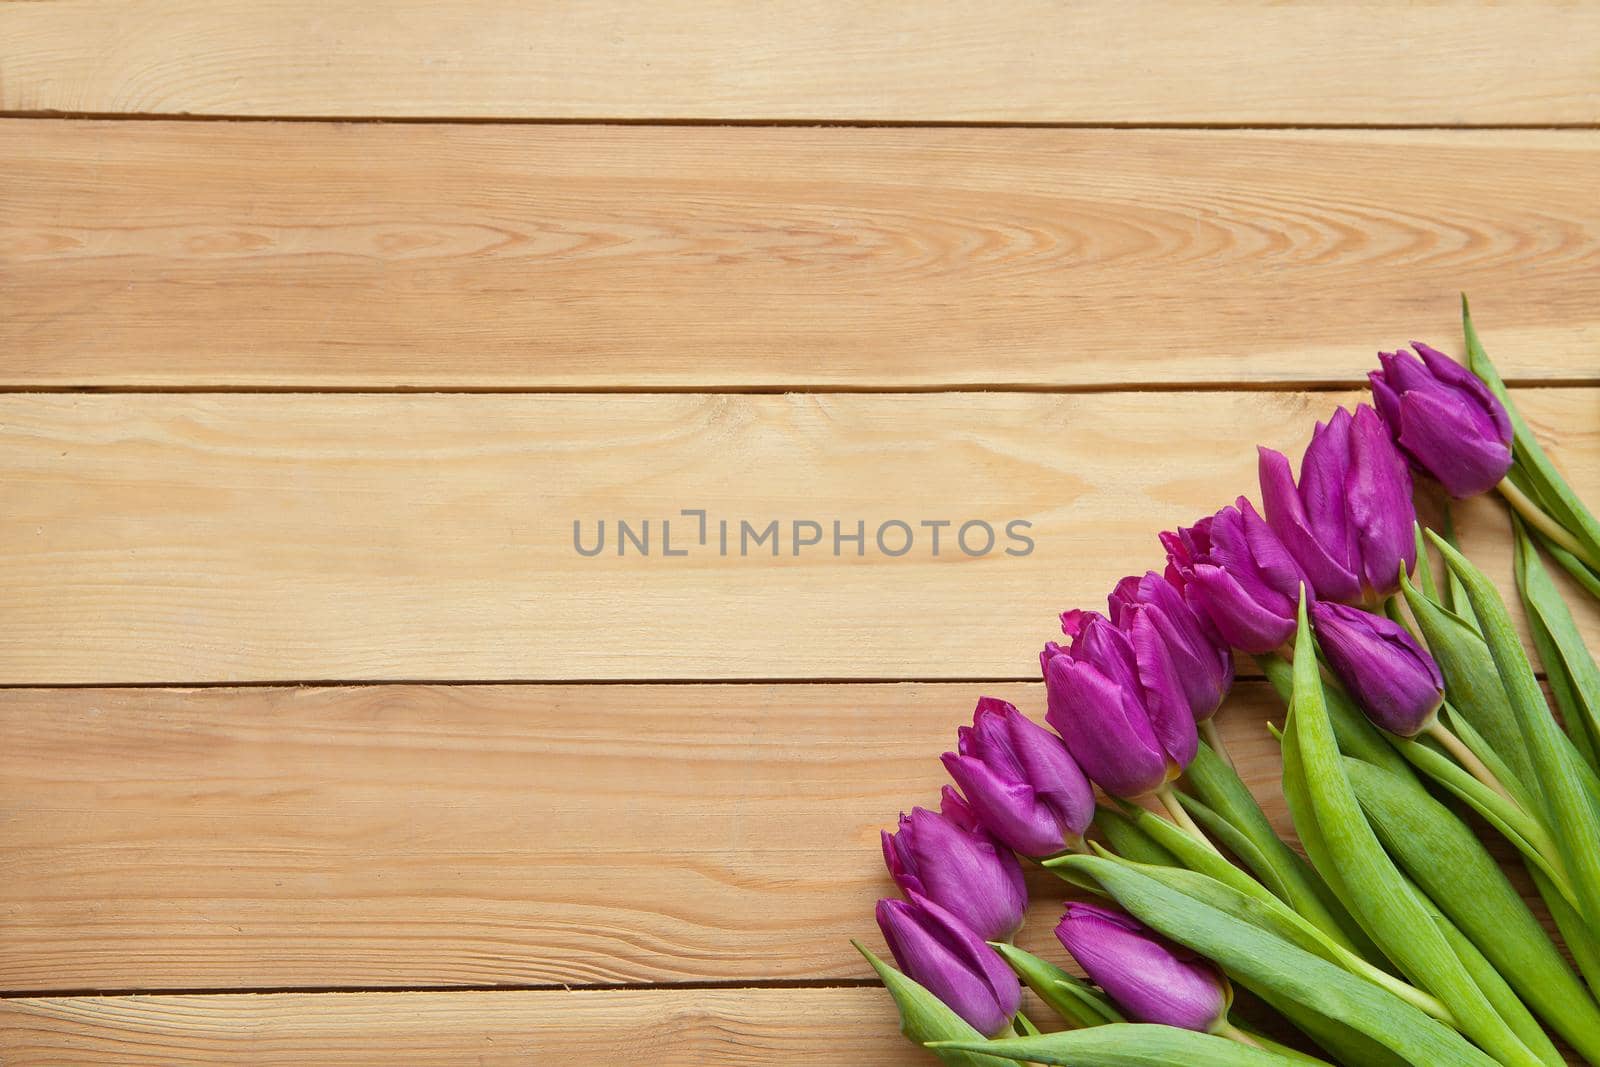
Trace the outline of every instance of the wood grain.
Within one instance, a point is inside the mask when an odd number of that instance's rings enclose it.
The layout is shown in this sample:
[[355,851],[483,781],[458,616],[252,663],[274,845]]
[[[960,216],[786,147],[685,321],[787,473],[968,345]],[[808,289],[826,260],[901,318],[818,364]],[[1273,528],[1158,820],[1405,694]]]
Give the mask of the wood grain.
[[[801,129],[0,121],[0,387],[452,389],[698,389],[1025,387],[1361,382],[1377,351],[1419,338],[1453,351],[1460,344],[1456,292],[1472,292],[1487,342],[1509,377],[1526,382],[1600,381],[1600,131],[1134,131],[1015,129]],[[73,3],[0,5],[0,18],[54,17]]]
[[728,0],[673,4],[477,1],[440,5],[418,0],[340,3],[165,0],[0,4],[0,110],[255,115],[633,119],[974,121],[1111,123],[1476,124],[1592,123],[1600,120],[1600,14],[1587,4],[1450,2],[1421,5],[1278,4],[1263,2],[1011,2],[907,6],[888,0],[823,6],[790,0],[751,7]]
[[93,997],[0,1000],[0,1061],[20,1067],[201,1064],[364,1065],[502,1064],[523,1067],[569,1067],[573,1064],[648,1063],[655,1067],[762,1067],[844,1062],[859,1067],[915,1067],[929,1061],[899,1034],[894,1008],[881,988],[805,989],[541,991]]
[[[894,888],[883,871],[877,835],[900,810],[934,801],[945,774],[937,759],[982,692],[1007,698],[1042,716],[1042,686],[906,685],[534,686],[57,690],[0,690],[0,853],[8,858],[0,889],[0,990],[253,989],[870,978],[848,939],[880,945],[871,905]],[[1282,711],[1262,681],[1241,684],[1221,720],[1244,774],[1286,830],[1275,748],[1261,723]],[[1034,907],[1021,944],[1064,961],[1051,933],[1064,894],[1059,881],[1034,871]]]
[[[1063,607],[1096,605],[1120,575],[1163,565],[1155,534],[1255,490],[1255,441],[1299,453],[1314,423],[1354,393],[1173,393],[1074,395],[944,393],[921,395],[742,396],[670,395],[12,395],[0,397],[1,587],[7,591],[6,626],[0,629],[0,684],[366,680],[940,679],[1036,677],[1036,653]],[[1600,390],[1522,389],[1518,399],[1584,497],[1600,500]],[[1461,516],[1469,548],[1492,573],[1509,576],[1508,524],[1497,502],[1478,500]],[[991,523],[996,547],[979,557],[957,548],[958,527],[971,520]],[[912,550],[887,556],[874,535],[891,519],[911,526]],[[609,524],[605,551],[590,559],[574,551],[574,520],[591,550],[600,518]],[[651,556],[618,541],[619,518],[636,534],[651,519]],[[793,554],[794,521],[815,521],[823,544]],[[1600,612],[1587,597],[1575,601],[1587,633],[1600,636]],[[1011,520],[1031,522],[1032,554],[1004,535]],[[683,508],[709,512],[704,547]],[[927,522],[950,521],[935,557]],[[863,546],[832,540],[835,521],[842,535],[865,530]],[[888,527],[883,545],[896,552],[906,535]],[[662,519],[670,522],[674,557],[664,557]],[[985,548],[983,529],[971,528],[968,550]],[[729,522],[728,554],[722,555],[717,523]],[[775,520],[780,541],[755,542]]]

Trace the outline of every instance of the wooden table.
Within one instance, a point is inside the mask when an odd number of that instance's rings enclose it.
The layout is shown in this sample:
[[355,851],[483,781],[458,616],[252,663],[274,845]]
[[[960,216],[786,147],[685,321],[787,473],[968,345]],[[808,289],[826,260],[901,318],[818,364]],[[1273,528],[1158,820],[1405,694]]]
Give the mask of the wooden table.
[[[1034,655],[1063,607],[1095,605],[1117,576],[1161,564],[1154,534],[1253,489],[1255,442],[1295,451],[1336,404],[1353,402],[1375,351],[1416,338],[1459,350],[1455,293],[1463,288],[1525,411],[1583,493],[1600,490],[1600,5],[1143,3],[422,3],[59,0],[0,5],[0,902],[0,1060],[7,1064],[340,1063],[910,1064],[920,1062],[847,938],[877,942],[870,907],[886,891],[876,832],[942,782],[936,757],[983,692],[1043,711]],[[1284,825],[1264,682],[1247,677],[1223,721],[1245,769]],[[1473,551],[1504,575],[1508,542],[1502,513],[1477,501],[1461,516]],[[1056,891],[1043,880],[1024,944],[1049,951]],[[976,520],[1003,532],[995,550],[970,555],[951,539]],[[890,519],[918,536],[903,556],[874,543]],[[816,522],[823,547],[793,552],[795,521]],[[1032,552],[1005,554],[1010,520],[1026,521]],[[618,520],[655,539],[615,552]],[[604,519],[613,540],[593,558],[574,550],[594,536]]]

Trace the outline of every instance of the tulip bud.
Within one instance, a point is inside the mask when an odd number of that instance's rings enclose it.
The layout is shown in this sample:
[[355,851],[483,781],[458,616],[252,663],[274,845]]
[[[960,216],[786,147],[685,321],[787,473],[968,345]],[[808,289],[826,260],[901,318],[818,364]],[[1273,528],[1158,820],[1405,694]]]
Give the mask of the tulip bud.
[[1444,354],[1422,343],[1411,343],[1422,360],[1403,350],[1378,354],[1383,369],[1368,374],[1377,410],[1412,465],[1440,482],[1452,496],[1459,499],[1482,493],[1494,487],[1508,473],[1512,460],[1513,427],[1503,405],[1476,376]]
[[1342,605],[1316,602],[1309,609],[1318,644],[1335,676],[1374,724],[1401,737],[1414,737],[1433,720],[1443,701],[1443,677],[1435,661],[1404,628],[1385,617]]
[[972,813],[951,788],[946,786],[944,806],[949,815],[915,807],[910,815],[901,814],[897,833],[882,832],[883,855],[892,878],[903,891],[920,895],[944,907],[986,941],[1009,941],[1022,924],[1027,903],[1023,874],[1016,857],[973,821]]
[[1213,1032],[1225,1025],[1232,998],[1231,985],[1214,965],[1185,948],[1162,937],[1125,914],[1093,904],[1070,902],[1055,935],[1094,981],[1120,1006],[1131,1021],[1167,1025],[1200,1032]]
[[911,894],[909,900],[883,899],[877,903],[876,915],[881,931],[900,969],[985,1036],[994,1036],[1009,1026],[1020,1006],[1020,983],[1013,971],[987,943],[947,910],[920,895]]
[[1302,568],[1245,497],[1240,496],[1234,505],[1196,522],[1193,526],[1160,534],[1168,556],[1167,578],[1183,592],[1186,601],[1231,647],[1258,654],[1276,650],[1294,636],[1299,590],[1306,579]]
[[1198,737],[1190,703],[1175,681],[1175,671],[1163,646],[1153,642],[1146,645],[1147,663],[1142,665],[1130,637],[1096,612],[1073,612],[1063,616],[1064,628],[1073,639],[1069,650],[1050,641],[1040,655],[1048,697],[1047,721],[1063,736],[1073,757],[1091,779],[1112,795],[1130,799],[1153,792],[1181,774],[1198,751]]
[[1327,424],[1319,422],[1303,458],[1298,488],[1285,455],[1259,447],[1259,477],[1267,523],[1302,568],[1317,598],[1349,603],[1372,603],[1397,591],[1401,566],[1409,573],[1416,559],[1411,478],[1405,462],[1377,413],[1368,405],[1359,405],[1354,415],[1339,407]]
[[1153,570],[1142,576],[1123,577],[1108,598],[1110,620],[1130,636],[1142,674],[1160,670],[1162,662],[1156,646],[1165,652],[1196,723],[1211,718],[1230,689],[1235,674],[1232,653],[1209,626],[1188,607],[1180,591]]
[[[964,794],[970,815],[1004,843],[1023,855],[1040,858],[1082,845],[1083,836],[1094,817],[1095,804],[1092,788],[1062,740],[1024,716],[1009,702],[987,697],[978,700],[971,726],[958,729],[958,752],[945,752],[941,760]],[[946,805],[946,814],[962,818],[961,809]]]

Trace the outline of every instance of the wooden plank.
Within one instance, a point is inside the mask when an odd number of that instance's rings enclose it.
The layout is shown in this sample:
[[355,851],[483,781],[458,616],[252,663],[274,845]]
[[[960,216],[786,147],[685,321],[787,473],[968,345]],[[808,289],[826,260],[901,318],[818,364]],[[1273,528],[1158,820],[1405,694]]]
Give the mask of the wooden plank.
[[752,9],[731,0],[679,4],[477,1],[458,3],[283,3],[59,0],[46,4],[0,4],[1,109],[13,111],[253,115],[1131,123],[1500,124],[1600,122],[1600,13],[1583,4],[1449,2],[1420,5],[1277,4],[1264,2],[1029,2],[912,6],[886,1],[822,6],[789,0]]
[[[894,890],[883,871],[877,836],[899,810],[933,802],[945,775],[937,759],[981,692],[1004,697],[1042,716],[1039,685],[535,686],[58,690],[0,690],[0,853],[8,858],[0,889],[0,988],[9,991],[246,989],[870,978],[848,939],[881,944],[870,912],[875,899]],[[1242,683],[1221,721],[1243,773],[1286,829],[1276,750],[1261,722],[1282,712],[1262,681]],[[1065,891],[1057,880],[1033,870],[1034,909],[1020,943],[1061,959],[1051,932]]]
[[[1381,348],[1418,338],[1458,347],[1457,291],[1473,293],[1489,345],[1513,380],[1600,381],[1600,132],[947,130],[358,125],[10,120],[0,134],[0,387],[460,389],[1089,387],[1199,383],[1359,383]],[[54,3],[0,5],[14,19],[73,7]]]
[[186,1064],[372,1065],[493,1064],[562,1067],[577,1063],[649,1063],[656,1067],[721,1067],[847,1063],[864,1067],[917,1067],[928,1059],[900,1035],[892,1004],[880,988],[803,989],[543,991],[89,997],[0,1000],[0,1060],[29,1067],[107,1065],[122,1067]]
[[[9,520],[0,526],[0,587],[6,590],[6,626],[0,629],[0,684],[361,680],[957,679],[1035,677],[1035,654],[1062,608],[1097,604],[1120,575],[1163,565],[1155,535],[1255,488],[1255,441],[1298,453],[1316,421],[1353,393],[1170,393],[1079,395],[941,393],[922,395],[11,395],[0,398],[0,481]],[[1521,390],[1523,407],[1588,500],[1600,500],[1600,390]],[[1508,528],[1498,503],[1480,499],[1463,511],[1469,547],[1493,573],[1509,575]],[[575,550],[574,522],[588,551],[603,517],[608,541],[593,559]],[[1584,597],[1577,606],[1588,632],[1600,637],[1600,612]],[[707,511],[705,544],[684,508]],[[650,555],[638,552],[644,519],[651,520]],[[1005,534],[1015,520],[1034,548]],[[622,519],[636,540],[618,539]]]

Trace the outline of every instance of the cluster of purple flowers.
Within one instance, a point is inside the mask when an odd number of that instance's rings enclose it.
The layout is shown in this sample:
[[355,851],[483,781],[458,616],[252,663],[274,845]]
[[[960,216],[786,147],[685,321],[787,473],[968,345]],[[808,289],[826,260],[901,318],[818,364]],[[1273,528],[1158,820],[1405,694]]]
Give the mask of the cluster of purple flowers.
[[[1092,783],[1111,796],[1131,800],[1166,790],[1199,751],[1199,728],[1216,713],[1234,681],[1234,650],[1263,655],[1284,648],[1295,634],[1297,605],[1304,596],[1328,667],[1375,724],[1402,736],[1414,736],[1431,722],[1442,702],[1443,680],[1430,655],[1399,625],[1375,611],[1416,564],[1412,469],[1431,477],[1457,498],[1492,488],[1511,466],[1511,424],[1497,400],[1471,373],[1427,345],[1414,344],[1415,352],[1379,353],[1382,369],[1370,375],[1374,401],[1317,423],[1296,479],[1287,456],[1259,449],[1260,512],[1246,497],[1186,527],[1161,534],[1166,570],[1121,579],[1107,598],[1108,612],[1070,610],[1060,619],[1067,643],[1047,642],[1040,657],[1052,733],[1003,700],[983,697],[943,763],[961,792],[945,787],[939,812],[917,808],[882,838],[886,864],[905,898],[879,901],[877,920],[900,967],[987,1036],[1009,1027],[1021,1001],[1018,979],[988,942],[1010,940],[1022,923],[1028,899],[1017,854],[1034,860],[1081,848],[1096,811]],[[1226,1019],[1229,987],[1217,969],[1118,912],[1074,902],[1055,933],[1086,971],[1133,1019],[1207,1031]]]

